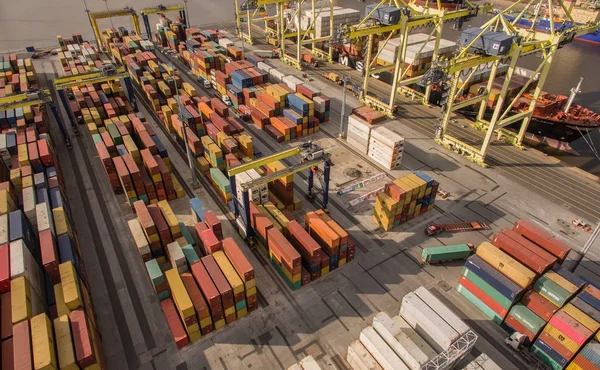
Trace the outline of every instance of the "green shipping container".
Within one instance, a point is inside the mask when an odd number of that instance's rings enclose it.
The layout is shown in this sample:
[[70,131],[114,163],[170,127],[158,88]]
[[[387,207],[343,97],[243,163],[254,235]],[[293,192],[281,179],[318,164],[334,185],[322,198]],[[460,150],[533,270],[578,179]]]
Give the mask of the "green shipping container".
[[100,134],[93,134],[92,136],[94,143],[95,144],[103,142],[103,140]]
[[541,349],[536,345],[534,344],[532,347],[532,352],[546,364],[551,368],[554,370],[562,370],[564,366],[562,366],[553,359]]
[[227,193],[231,192],[229,179],[217,168],[210,168],[210,173],[211,177],[223,192]]
[[183,247],[182,248],[182,252],[183,252],[188,263],[189,264],[191,264],[199,260],[199,257],[192,245],[187,245]]
[[513,317],[529,330],[533,333],[537,335],[544,326],[547,323],[525,306],[519,303],[514,306],[509,312],[509,315],[513,316]]
[[571,293],[570,293],[551,280],[544,276],[542,276],[534,283],[533,290],[537,292],[558,307],[562,307],[567,301],[571,297]]
[[489,307],[462,285],[458,283],[456,290],[464,297],[481,311],[489,318],[494,321],[498,325],[502,324],[503,318],[498,315]]
[[109,133],[110,133],[111,137],[116,145],[124,144],[123,143],[121,136],[117,127],[114,124],[110,124],[106,126]]
[[158,264],[157,260],[155,259],[151,259],[145,263],[146,265],[147,270],[151,280],[154,286],[155,287],[166,283],[166,280],[164,275]]
[[508,310],[511,308],[513,302],[500,293],[490,285],[478,276],[466,268],[463,268],[462,274],[466,279],[470,281],[503,307]]
[[188,244],[194,245],[195,243],[195,241],[188,229],[182,221],[179,221],[179,225],[181,230],[182,235],[186,240]]
[[444,246],[432,247],[424,248],[422,252],[422,257],[425,262],[429,263],[433,263],[446,260],[465,259],[469,257],[471,253],[471,248],[466,244],[459,244],[457,245]]

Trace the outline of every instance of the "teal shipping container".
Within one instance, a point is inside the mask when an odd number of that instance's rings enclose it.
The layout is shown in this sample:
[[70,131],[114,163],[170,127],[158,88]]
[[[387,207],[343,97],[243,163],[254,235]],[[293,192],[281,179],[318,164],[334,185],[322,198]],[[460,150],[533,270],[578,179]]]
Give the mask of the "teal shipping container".
[[422,258],[423,262],[431,264],[440,262],[445,261],[462,259],[466,259],[472,254],[473,250],[473,245],[465,244],[454,245],[433,247],[424,248],[422,252]]

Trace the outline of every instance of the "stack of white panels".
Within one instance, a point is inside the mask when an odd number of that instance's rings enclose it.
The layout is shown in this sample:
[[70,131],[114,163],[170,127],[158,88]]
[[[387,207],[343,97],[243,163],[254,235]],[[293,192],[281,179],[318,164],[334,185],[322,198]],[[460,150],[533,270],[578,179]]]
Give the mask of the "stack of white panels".
[[177,269],[180,274],[188,271],[188,267],[186,259],[181,247],[178,242],[173,242],[166,245],[169,253],[169,258],[172,268]]
[[348,144],[352,145],[356,149],[363,154],[367,154],[368,152],[370,135],[371,131],[371,125],[354,115],[350,115],[348,119],[347,140]]
[[[353,9],[334,7],[333,14],[333,21],[334,33],[342,24],[353,25],[359,24],[362,19],[361,11]],[[316,38],[322,37],[330,35],[330,14],[329,10],[326,6],[321,13],[315,12],[318,14],[314,26]],[[302,26],[306,29],[311,22],[313,18],[312,10],[310,10],[305,12],[305,16],[301,18]]]
[[368,156],[375,161],[388,169],[393,169],[399,166],[401,162],[404,146],[404,138],[392,131],[384,127],[380,126],[371,130],[368,149]]

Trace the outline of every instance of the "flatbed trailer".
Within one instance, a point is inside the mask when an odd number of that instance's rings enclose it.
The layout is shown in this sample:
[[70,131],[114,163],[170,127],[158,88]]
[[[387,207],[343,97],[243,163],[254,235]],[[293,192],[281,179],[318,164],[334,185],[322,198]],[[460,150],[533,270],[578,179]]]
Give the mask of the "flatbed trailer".
[[434,236],[439,234],[443,232],[461,232],[468,231],[487,230],[492,229],[486,223],[482,222],[459,222],[461,223],[441,224],[433,224],[428,226],[425,230],[426,235],[430,236]]

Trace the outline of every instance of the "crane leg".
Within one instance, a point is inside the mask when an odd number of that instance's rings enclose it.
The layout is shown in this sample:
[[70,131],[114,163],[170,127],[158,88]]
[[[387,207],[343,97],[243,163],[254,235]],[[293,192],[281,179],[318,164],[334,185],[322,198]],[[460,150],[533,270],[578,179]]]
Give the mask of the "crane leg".
[[[233,208],[234,216],[237,218],[239,215],[239,211],[237,201],[237,194],[235,176],[230,176],[229,181],[230,179],[230,185],[231,191],[233,198]],[[245,222],[248,220],[244,220]]]
[[248,192],[244,192],[242,196],[243,200],[243,205],[244,209],[246,230],[245,231],[245,235],[248,240],[252,240],[251,239],[254,234],[254,231],[251,225],[250,218],[250,208],[249,204],[250,204]]
[[314,174],[312,170],[312,168],[308,169],[308,191],[307,196],[308,200],[312,202],[314,198],[313,194],[314,180]]
[[71,149],[72,147],[71,141],[65,130],[64,124],[59,114],[56,106],[54,103],[50,102],[48,105],[57,123],[65,141],[65,143],[68,149]]
[[323,185],[322,204],[323,209],[326,213],[330,212],[328,210],[328,197],[330,177],[330,170],[331,164],[329,161],[325,161],[324,166],[324,176]]

